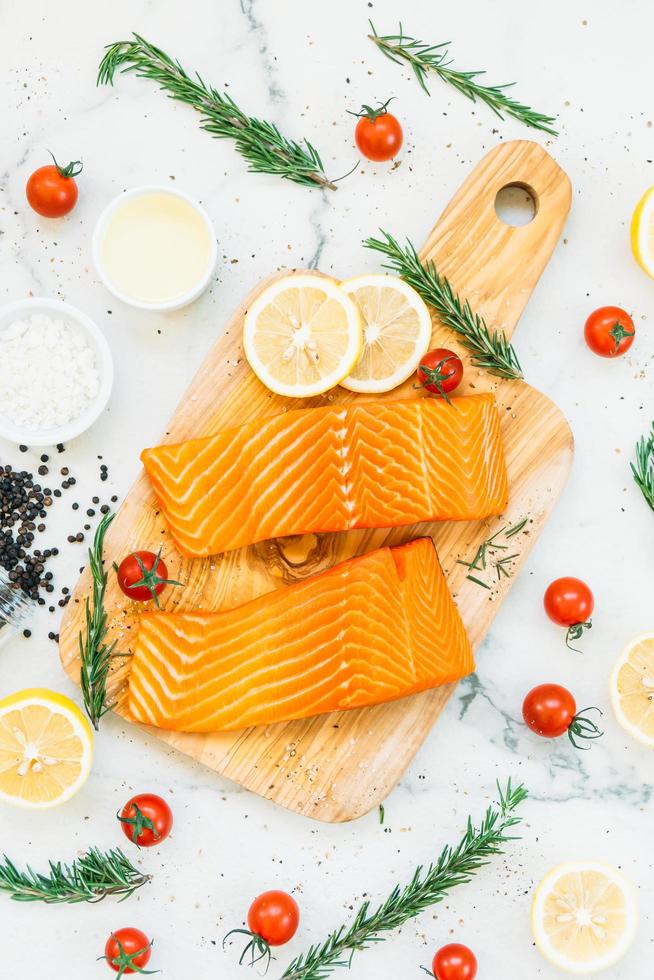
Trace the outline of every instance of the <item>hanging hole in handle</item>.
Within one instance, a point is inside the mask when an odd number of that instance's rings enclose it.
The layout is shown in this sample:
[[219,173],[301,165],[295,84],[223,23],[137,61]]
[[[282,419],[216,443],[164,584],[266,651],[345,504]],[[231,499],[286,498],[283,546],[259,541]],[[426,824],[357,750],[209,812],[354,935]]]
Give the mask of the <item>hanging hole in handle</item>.
[[538,198],[533,188],[524,183],[517,182],[506,185],[498,191],[495,200],[495,211],[499,219],[504,223],[513,227],[521,227],[530,223],[536,215],[538,210]]

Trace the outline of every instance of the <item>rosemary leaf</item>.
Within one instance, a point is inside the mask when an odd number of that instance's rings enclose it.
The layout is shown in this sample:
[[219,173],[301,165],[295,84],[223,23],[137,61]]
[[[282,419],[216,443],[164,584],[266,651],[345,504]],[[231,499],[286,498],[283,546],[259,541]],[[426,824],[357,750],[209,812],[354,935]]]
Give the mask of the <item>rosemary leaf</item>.
[[429,71],[436,74],[473,102],[480,101],[488,105],[499,118],[504,119],[504,115],[512,116],[527,126],[557,136],[558,132],[553,128],[555,118],[543,114],[511,98],[506,92],[514,83],[490,86],[482,84],[479,80],[485,71],[461,71],[453,68],[449,55],[449,41],[431,45],[405,34],[400,23],[399,33],[381,36],[377,32],[373,24],[369,22],[372,33],[368,36],[386,57],[398,64],[409,64],[422,88],[428,94],[427,78]]
[[513,790],[510,779],[504,791],[498,786],[499,797],[497,806],[488,808],[479,827],[475,827],[469,817],[466,831],[457,845],[445,847],[436,861],[427,868],[418,867],[409,883],[403,887],[395,886],[386,900],[372,912],[369,901],[363,901],[350,926],[341,925],[321,943],[311,946],[307,952],[296,957],[282,975],[281,980],[324,980],[338,967],[349,968],[355,953],[385,939],[385,933],[396,929],[429,907],[446,899],[453,888],[470,882],[476,871],[488,863],[490,858],[503,852],[505,845],[515,838],[507,832],[521,820],[513,812],[527,798],[527,792],[522,785]]
[[502,378],[513,379],[523,378],[522,370],[515,351],[503,332],[489,329],[484,319],[472,310],[467,300],[462,300],[454,291],[448,280],[438,272],[432,260],[422,263],[413,244],[408,240],[404,248],[387,232],[380,228],[383,240],[369,238],[364,241],[364,246],[386,255],[389,261],[383,265],[398,274],[401,278],[416,289],[425,301],[435,309],[444,325],[455,331],[459,335],[462,344],[472,355],[472,364]]
[[299,184],[337,190],[336,184],[325,176],[321,159],[317,150],[306,140],[300,143],[286,139],[274,124],[247,115],[226,92],[221,92],[206,83],[197,73],[192,77],[188,75],[180,63],[134,32],[132,40],[116,42],[107,46],[98,71],[97,84],[113,84],[116,73],[134,72],[137,76],[154,80],[171,99],[188,104],[200,113],[202,128],[216,138],[233,140],[237,150],[248,162],[250,171],[274,174]]
[[49,904],[64,903],[97,902],[108,896],[119,896],[123,901],[150,880],[150,876],[142,873],[134,867],[122,851],[118,848],[104,852],[92,847],[88,852],[68,865],[50,860],[48,874],[38,873],[28,866],[25,871],[20,871],[6,855],[0,863],[0,891],[16,901],[25,902],[42,901]]
[[652,422],[649,434],[640,438],[635,447],[635,462],[631,462],[631,470],[635,481],[650,508],[654,511],[654,422]]
[[104,605],[107,577],[103,562],[103,548],[105,534],[113,518],[112,514],[107,514],[101,521],[96,530],[92,547],[89,551],[89,563],[92,576],[92,596],[85,599],[85,629],[79,632],[79,647],[81,664],[80,681],[85,709],[95,729],[99,729],[100,720],[111,707],[106,702],[106,686],[112,658],[130,655],[114,653],[115,643],[108,644],[104,643],[107,632],[107,617]]

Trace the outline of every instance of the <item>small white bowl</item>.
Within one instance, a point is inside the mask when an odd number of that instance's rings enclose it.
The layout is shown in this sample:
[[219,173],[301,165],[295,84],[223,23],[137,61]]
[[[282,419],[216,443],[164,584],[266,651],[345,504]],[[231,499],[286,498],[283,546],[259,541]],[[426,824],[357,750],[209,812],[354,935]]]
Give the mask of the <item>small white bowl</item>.
[[[163,185],[143,185],[121,193],[108,204],[100,215],[94,229],[92,241],[92,250],[94,266],[106,288],[118,299],[135,308],[157,311],[172,311],[180,309],[192,303],[209,285],[217,263],[218,249],[214,227],[208,215],[202,206],[185,192]],[[206,269],[196,285],[184,294],[162,302],[149,302],[136,299],[120,291],[113,283],[103,267],[101,252],[101,245],[109,219],[117,208],[128,199],[152,193],[161,193],[176,197],[188,203],[201,218],[209,233],[210,245],[210,254]]]
[[91,318],[73,306],[63,301],[43,297],[19,300],[8,304],[0,309],[0,330],[15,320],[43,314],[75,324],[85,331],[89,345],[94,352],[100,383],[98,394],[81,415],[60,427],[40,430],[27,429],[16,425],[7,416],[0,414],[0,436],[16,444],[23,444],[34,447],[49,446],[67,442],[85,432],[97,419],[106,406],[110,396],[114,376],[112,355],[103,333]]

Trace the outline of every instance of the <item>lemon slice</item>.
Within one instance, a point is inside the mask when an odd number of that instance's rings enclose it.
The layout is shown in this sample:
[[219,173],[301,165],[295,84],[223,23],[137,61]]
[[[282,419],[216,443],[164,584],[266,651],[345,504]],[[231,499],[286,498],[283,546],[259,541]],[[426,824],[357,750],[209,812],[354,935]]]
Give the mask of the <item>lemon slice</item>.
[[647,190],[637,205],[632,218],[631,229],[631,243],[632,251],[636,260],[646,274],[654,278],[654,186]]
[[93,735],[91,727],[77,706],[65,696],[46,689],[27,689],[16,693],[0,701],[0,799],[22,807],[40,809],[55,806],[71,798],[82,786],[90,772],[93,750]]
[[360,354],[362,341],[362,323],[357,307],[332,278],[295,273],[278,280],[265,289],[249,309],[245,318],[243,339],[245,354],[254,372],[270,390],[287,397],[308,397],[322,393],[335,386],[350,373]]
[[352,278],[341,283],[341,287],[356,303],[362,314],[364,325],[362,353],[353,370],[341,384],[349,390],[362,393],[377,393],[389,391],[408,379],[416,370],[431,341],[432,325],[429,310],[418,293],[401,279],[390,275],[372,274]]
[[634,938],[637,926],[638,914],[635,896],[630,885],[617,869],[599,862],[580,861],[560,865],[552,870],[537,887],[532,904],[532,931],[537,946],[545,958],[565,972],[580,975],[592,973],[608,968],[620,959]]
[[618,721],[624,729],[637,739],[650,747],[654,747],[654,633],[646,633],[637,637],[628,644],[616,662],[610,678],[610,691],[613,708]]

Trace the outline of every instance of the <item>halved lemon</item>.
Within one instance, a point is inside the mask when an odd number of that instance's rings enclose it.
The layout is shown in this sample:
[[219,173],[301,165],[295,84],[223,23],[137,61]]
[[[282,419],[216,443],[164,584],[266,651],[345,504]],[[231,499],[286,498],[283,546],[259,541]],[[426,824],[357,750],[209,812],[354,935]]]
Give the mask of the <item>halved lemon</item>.
[[617,660],[610,678],[610,692],[613,709],[620,725],[634,737],[650,747],[654,747],[654,633],[645,633],[637,637],[627,645]]
[[599,862],[580,861],[560,865],[549,872],[537,887],[532,904],[532,931],[537,946],[545,958],[563,971],[578,975],[593,973],[608,968],[621,958],[634,938],[637,929],[638,913],[635,896],[630,884],[617,869]]
[[362,342],[362,321],[356,305],[340,288],[336,281],[327,277],[304,274],[292,274],[274,282],[258,297],[246,314],[243,338],[245,354],[254,372],[270,390],[287,397],[308,397],[322,393],[335,386],[350,373],[360,354]]
[[363,319],[363,349],[354,369],[340,384],[349,390],[362,393],[381,393],[397,387],[414,373],[430,345],[432,326],[429,310],[417,291],[397,277],[381,274],[371,274],[348,279],[341,283],[341,288],[356,302]]
[[0,799],[22,807],[40,809],[55,806],[68,800],[79,790],[89,775],[93,752],[93,733],[90,725],[78,707],[67,697],[47,689],[27,689],[16,693],[0,701]]
[[654,278],[654,186],[652,186],[645,193],[637,205],[632,218],[631,229],[631,243],[632,251],[636,260],[646,274]]

